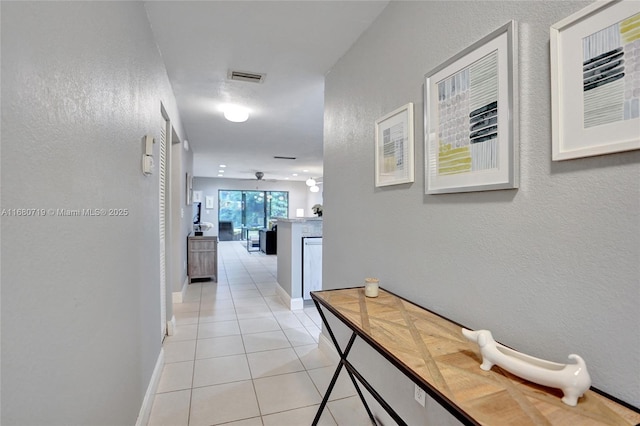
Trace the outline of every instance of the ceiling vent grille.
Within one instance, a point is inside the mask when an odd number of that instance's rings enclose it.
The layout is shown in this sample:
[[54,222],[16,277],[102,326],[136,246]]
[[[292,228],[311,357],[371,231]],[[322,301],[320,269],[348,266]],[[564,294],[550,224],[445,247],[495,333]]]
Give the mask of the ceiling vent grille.
[[228,70],[228,79],[232,80],[248,82],[257,83],[263,83],[265,78],[266,78],[266,74],[262,73],[257,73],[244,71],[232,70]]

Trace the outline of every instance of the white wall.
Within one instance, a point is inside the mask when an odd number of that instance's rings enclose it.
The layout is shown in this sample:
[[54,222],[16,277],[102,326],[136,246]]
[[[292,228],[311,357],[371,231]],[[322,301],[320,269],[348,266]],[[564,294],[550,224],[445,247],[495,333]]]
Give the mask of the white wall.
[[[217,230],[218,216],[218,190],[243,190],[276,191],[289,191],[289,218],[296,218],[296,208],[303,208],[307,217],[314,216],[311,208],[314,204],[323,202],[321,198],[317,195],[322,193],[311,193],[304,182],[292,181],[265,181],[219,178],[194,177],[194,191],[203,191],[201,217],[201,221],[213,223]],[[214,196],[214,208],[210,210],[205,209],[205,196]]]
[[[551,162],[549,26],[586,6],[589,2],[468,2],[432,1],[424,2],[393,2],[326,76],[324,159],[324,288],[362,285],[364,277],[379,276],[381,285],[421,305],[472,328],[489,328],[497,339],[517,349],[544,358],[566,363],[568,353],[581,354],[586,361],[595,387],[640,407],[640,383],[637,373],[640,362],[640,214],[640,151],[560,162]],[[511,19],[519,21],[521,188],[516,190],[424,196],[423,173],[423,75]],[[374,185],[374,120],[408,102],[415,103],[416,183],[376,189]],[[409,424],[421,424],[429,415],[413,401],[413,386],[368,352],[360,351],[365,368],[380,369],[381,392],[403,410]]]
[[[147,133],[158,139],[163,122],[159,107],[163,103],[178,134],[183,134],[166,71],[154,41],[142,2],[1,2],[2,209],[128,209],[128,215],[113,217],[61,217],[49,213],[44,217],[2,217],[2,312],[1,384],[3,425],[134,425],[161,348],[160,319],[158,211],[158,173],[146,178],[141,172],[142,138]],[[158,143],[153,150],[157,161]]]

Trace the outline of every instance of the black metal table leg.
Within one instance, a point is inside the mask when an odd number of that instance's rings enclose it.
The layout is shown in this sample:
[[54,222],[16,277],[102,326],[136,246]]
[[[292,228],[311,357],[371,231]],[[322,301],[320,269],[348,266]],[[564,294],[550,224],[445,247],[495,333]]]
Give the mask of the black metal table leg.
[[336,369],[313,421],[312,425],[316,426],[318,423],[341,371],[344,366],[373,425],[377,424],[376,420],[371,411],[357,382],[359,381],[369,392],[388,414],[395,420],[398,425],[406,426],[406,424],[381,396],[364,378],[347,359],[347,357],[355,341],[357,334],[354,330],[346,346],[344,351],[342,351],[336,338],[318,302],[313,299],[322,320],[340,357],[340,361]]
[[[336,369],[313,421],[312,426],[316,426],[318,423],[341,371],[344,365],[348,364],[346,358],[353,345],[354,341],[357,336],[354,331],[343,353],[336,338],[318,302],[314,298],[314,303],[321,317],[323,324],[325,325],[335,347],[340,357],[340,361]],[[365,400],[363,395],[354,377],[350,371],[346,369],[366,410],[369,417],[374,425],[376,424],[375,419]]]

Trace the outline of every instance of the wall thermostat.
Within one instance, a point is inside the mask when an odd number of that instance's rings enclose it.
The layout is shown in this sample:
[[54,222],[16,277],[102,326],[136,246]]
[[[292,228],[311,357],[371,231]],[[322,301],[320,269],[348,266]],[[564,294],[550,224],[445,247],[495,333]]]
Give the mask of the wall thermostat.
[[153,174],[154,168],[154,161],[152,156],[147,155],[143,155],[142,162],[142,168],[143,174],[147,176]]
[[142,170],[144,175],[148,176],[152,174],[154,169],[153,150],[153,145],[155,142],[154,138],[149,135],[144,135],[144,152],[142,158]]

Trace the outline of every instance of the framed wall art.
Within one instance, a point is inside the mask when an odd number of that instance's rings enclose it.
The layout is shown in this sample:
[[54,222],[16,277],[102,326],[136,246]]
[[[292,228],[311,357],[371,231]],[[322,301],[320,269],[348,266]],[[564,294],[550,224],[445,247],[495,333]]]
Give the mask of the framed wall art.
[[188,205],[192,205],[193,199],[192,201],[193,191],[193,177],[190,173],[186,173],[186,204]]
[[214,197],[212,196],[207,196],[205,197],[206,203],[206,209],[213,209],[214,207]]
[[552,159],[556,161],[640,149],[640,1],[617,1],[597,2],[551,26],[552,137]]
[[408,103],[375,121],[375,186],[379,187],[414,182],[414,126],[413,103]]
[[519,183],[518,100],[517,43],[516,21],[511,21],[504,25],[428,73],[425,77],[424,93],[425,117],[425,194],[433,194],[508,189],[517,188]]

